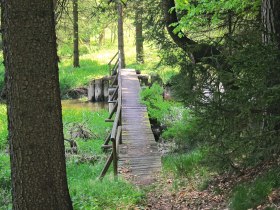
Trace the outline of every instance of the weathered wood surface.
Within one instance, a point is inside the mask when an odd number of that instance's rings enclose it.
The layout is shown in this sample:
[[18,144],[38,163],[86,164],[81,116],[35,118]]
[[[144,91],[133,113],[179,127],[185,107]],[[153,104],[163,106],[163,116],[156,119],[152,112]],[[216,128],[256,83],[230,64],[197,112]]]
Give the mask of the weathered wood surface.
[[143,185],[144,184],[149,184],[153,182],[161,168],[161,157],[151,129],[146,107],[140,103],[140,86],[138,78],[134,70],[126,69],[121,69],[122,105],[122,113],[121,117],[122,121],[122,144],[120,146],[120,151],[119,155],[120,161],[120,168],[124,168],[128,169],[134,183]]

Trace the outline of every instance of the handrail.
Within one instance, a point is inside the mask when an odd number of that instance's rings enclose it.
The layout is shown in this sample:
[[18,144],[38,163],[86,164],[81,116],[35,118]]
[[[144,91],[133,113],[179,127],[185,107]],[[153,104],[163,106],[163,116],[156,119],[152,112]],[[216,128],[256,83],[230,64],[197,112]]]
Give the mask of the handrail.
[[113,57],[108,64],[109,75],[113,75],[113,73],[115,69],[118,65],[119,60],[118,58],[113,66],[113,69],[112,67],[111,63],[112,65],[112,63],[119,53],[118,51]]
[[[115,78],[111,84],[111,87],[114,87],[115,83],[117,83],[117,86],[115,86],[115,89],[111,97],[109,97],[109,101],[107,102],[111,103],[114,102],[115,104],[112,110],[109,114],[109,118],[104,121],[109,122],[113,122],[113,126],[111,132],[107,137],[105,140],[104,145],[101,147],[104,149],[112,148],[112,151],[99,177],[100,180],[102,180],[108,170],[111,163],[113,162],[114,173],[115,179],[117,179],[118,171],[118,163],[119,145],[121,142],[121,110],[122,98],[121,89],[122,91],[121,84],[121,61],[119,51],[111,60],[108,64],[109,66],[110,67],[112,62],[116,57],[119,54],[118,59],[115,63],[114,67],[112,69],[110,68],[110,72],[111,76],[115,75]],[[113,116],[115,112],[115,116],[114,120],[110,120]],[[112,146],[108,145],[110,141],[112,142]]]
[[112,62],[116,57],[119,53],[117,52],[113,57],[108,64],[110,66]]

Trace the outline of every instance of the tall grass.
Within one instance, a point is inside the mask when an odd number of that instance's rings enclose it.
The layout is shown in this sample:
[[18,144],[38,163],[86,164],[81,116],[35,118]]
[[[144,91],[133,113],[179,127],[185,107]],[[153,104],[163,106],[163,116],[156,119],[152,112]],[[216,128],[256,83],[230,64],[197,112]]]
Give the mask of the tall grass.
[[230,207],[235,210],[252,209],[254,209],[265,201],[268,197],[268,196],[272,191],[272,190],[280,187],[280,170],[279,168],[277,169],[273,169],[267,172],[266,174],[259,176],[254,180],[252,182],[239,184],[233,191],[231,199]]
[[205,156],[205,151],[201,150],[196,150],[191,152],[178,154],[179,153],[171,154],[167,155],[162,158],[164,170],[169,171],[174,173],[178,176],[190,177],[196,175],[197,172],[201,173],[202,176],[205,171],[206,170],[202,167],[201,163]]
[[0,151],[5,149],[7,145],[7,138],[8,134],[7,127],[7,112],[6,105],[2,104],[0,104]]
[[[102,110],[91,112],[85,104],[85,108],[79,110],[66,107],[63,108],[63,115],[64,133],[66,138],[70,138],[69,127],[75,123],[82,124],[93,132],[94,135],[89,139],[76,138],[78,146],[78,154],[67,154],[67,175],[70,193],[73,203],[75,209],[114,209],[123,207],[124,209],[134,205],[142,199],[143,193],[138,189],[125,181],[121,179],[117,182],[115,182],[112,176],[112,169],[101,183],[98,178],[105,164],[107,156],[101,149],[106,134],[109,130],[112,124],[103,122],[109,113],[105,110]],[[9,156],[5,151],[5,146],[2,146],[0,150],[0,209],[11,209],[11,184],[10,171]],[[1,138],[5,139],[5,143],[2,145],[6,145],[7,126],[6,117],[6,105],[0,105],[0,123],[1,121],[0,134]],[[66,148],[70,148],[66,141]]]
[[81,110],[63,109],[63,119],[65,125],[77,122],[84,123],[82,124],[91,129],[94,134],[93,138],[85,140],[81,139],[77,139],[79,154],[68,157],[67,166],[67,172],[71,197],[73,201],[74,207],[76,209],[115,209],[122,206],[125,208],[131,205],[135,205],[143,196],[142,192],[130,184],[122,180],[115,182],[110,172],[101,183],[98,178],[105,164],[106,156],[101,150],[101,146],[104,140],[106,132],[110,129],[111,124],[105,123],[104,120],[108,115],[107,111],[103,110],[92,112],[88,110]]

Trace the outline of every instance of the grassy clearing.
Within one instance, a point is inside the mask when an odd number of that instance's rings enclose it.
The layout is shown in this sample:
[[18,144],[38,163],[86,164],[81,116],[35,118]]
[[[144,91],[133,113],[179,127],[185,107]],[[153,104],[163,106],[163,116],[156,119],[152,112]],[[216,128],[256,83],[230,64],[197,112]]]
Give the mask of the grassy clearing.
[[[83,126],[89,129],[94,135],[88,139],[83,139],[79,138],[75,139],[78,145],[78,154],[67,154],[67,174],[70,192],[73,203],[75,209],[115,209],[121,207],[126,208],[129,206],[133,206],[141,200],[143,196],[143,192],[123,180],[115,182],[110,172],[102,182],[97,179],[105,163],[107,156],[101,149],[104,138],[111,125],[109,123],[105,123],[104,120],[108,114],[106,110],[102,110],[93,112],[85,105],[85,107],[78,110],[66,107],[63,108],[63,120],[65,137],[70,139],[69,128],[75,124],[83,124]],[[0,151],[0,209],[11,209],[11,197],[10,190],[11,188],[9,156],[5,151],[5,146],[3,146]],[[6,139],[6,109],[5,105],[0,105],[0,120],[1,124],[0,137]],[[67,142],[65,142],[66,148],[70,148]]]
[[[87,86],[92,79],[99,78],[109,73],[108,68],[108,63],[117,51],[117,46],[113,44],[109,46],[108,45],[98,49],[98,51],[95,49],[88,49],[85,53],[81,53],[80,60],[80,68],[73,68],[72,62],[71,49],[72,48],[65,44],[60,47],[59,52],[61,62],[59,64],[59,72],[60,82],[61,96],[66,99],[66,93],[70,90],[78,87],[82,87]],[[145,54],[145,64],[137,64],[135,59],[136,55],[134,43],[130,42],[125,46],[126,68],[131,68],[139,70],[144,74],[159,74],[165,84],[174,74],[178,73],[178,69],[174,69],[163,65],[159,65],[160,59],[157,54],[157,49],[147,44],[144,46]],[[0,89],[1,91],[4,84],[4,66],[2,63],[0,66]],[[2,54],[0,60],[3,60]],[[80,47],[84,48],[87,46],[82,46]]]
[[79,151],[78,155],[72,155],[68,157],[67,166],[67,174],[68,176],[70,193],[74,204],[74,209],[115,209],[121,206],[128,207],[126,206],[134,205],[141,200],[143,193],[128,183],[122,180],[115,182],[111,174],[108,174],[106,178],[101,182],[97,179],[106,161],[106,155],[100,150],[105,136],[111,125],[103,121],[108,115],[107,111],[103,110],[94,113],[88,110],[75,110],[67,109],[63,111],[63,119],[65,125],[71,125],[71,123],[80,122],[87,127],[94,133],[94,137],[87,140],[77,139],[78,147]]
[[71,60],[65,60],[59,65],[60,85],[61,93],[63,97],[66,94],[68,90],[79,87],[86,86],[88,85],[89,81],[93,80],[92,79],[101,77],[107,74],[108,73],[108,69],[107,65],[101,64],[95,61],[90,59],[86,59],[82,58],[80,62],[81,64],[81,68],[73,68],[72,65]]

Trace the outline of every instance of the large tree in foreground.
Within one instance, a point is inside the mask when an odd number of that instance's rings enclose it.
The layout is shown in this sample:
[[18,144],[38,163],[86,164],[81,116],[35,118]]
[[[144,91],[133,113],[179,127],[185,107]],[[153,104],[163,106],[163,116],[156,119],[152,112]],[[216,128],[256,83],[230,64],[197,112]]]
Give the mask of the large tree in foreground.
[[72,205],[67,186],[65,157],[59,84],[56,46],[55,25],[53,4],[53,0],[7,0],[2,3],[4,10],[3,16],[4,20],[3,31],[5,62],[7,77],[8,124],[11,162],[12,184],[13,209],[38,209],[42,210],[67,209],[72,209]]

